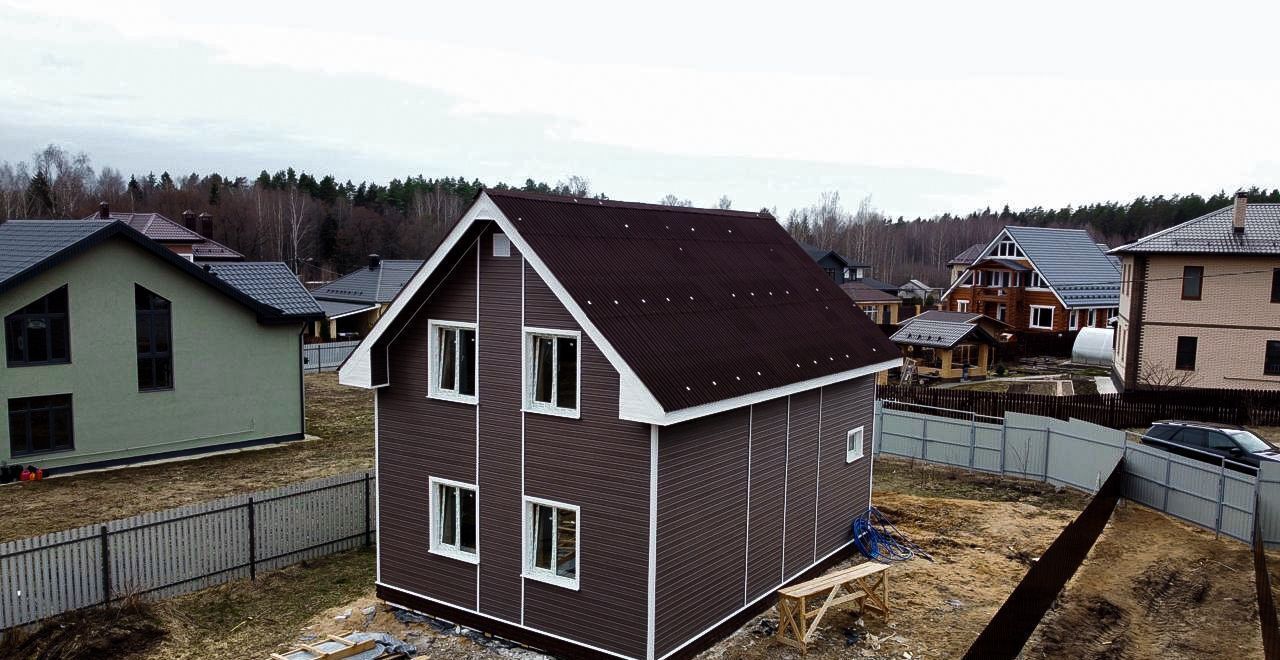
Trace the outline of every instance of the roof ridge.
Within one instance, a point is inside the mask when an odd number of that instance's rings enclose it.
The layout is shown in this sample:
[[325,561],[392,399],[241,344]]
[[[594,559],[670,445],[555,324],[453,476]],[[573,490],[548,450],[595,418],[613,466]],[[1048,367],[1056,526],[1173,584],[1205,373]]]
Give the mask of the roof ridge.
[[1141,245],[1164,235],[1192,224],[1210,219],[1233,208],[1233,205],[1227,205],[1218,209],[1208,212],[1197,217],[1158,231],[1138,239],[1125,245],[1115,248],[1108,252],[1116,252]]
[[481,193],[493,196],[502,196],[530,200],[573,205],[584,204],[614,208],[659,211],[675,213],[692,213],[751,219],[769,218],[777,220],[771,213],[756,212],[727,209],[718,209],[688,206],[675,206],[638,202],[630,202],[606,199],[586,198],[509,190],[485,189]]

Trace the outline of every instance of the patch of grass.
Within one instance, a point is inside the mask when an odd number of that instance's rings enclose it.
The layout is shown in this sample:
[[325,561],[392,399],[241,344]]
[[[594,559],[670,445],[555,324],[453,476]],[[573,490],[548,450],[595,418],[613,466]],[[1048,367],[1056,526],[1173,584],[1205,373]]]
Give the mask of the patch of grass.
[[300,563],[262,576],[256,582],[240,580],[167,601],[157,606],[158,616],[169,633],[159,647],[134,657],[164,659],[239,658],[261,660],[298,637],[299,629],[321,611],[342,605],[370,592],[375,579],[374,550],[364,549]]
[[317,439],[288,443],[278,447],[224,454],[199,459],[124,468],[0,486],[0,542],[8,541],[196,502],[285,485],[295,482],[371,468],[373,463],[373,419],[372,392],[339,385],[334,372],[305,376],[307,432]]
[[906,459],[880,457],[875,459],[873,478],[874,492],[900,493],[920,496],[989,501],[1023,502],[1046,508],[1084,509],[1091,496],[1068,488],[1059,488],[1042,482],[944,467]]

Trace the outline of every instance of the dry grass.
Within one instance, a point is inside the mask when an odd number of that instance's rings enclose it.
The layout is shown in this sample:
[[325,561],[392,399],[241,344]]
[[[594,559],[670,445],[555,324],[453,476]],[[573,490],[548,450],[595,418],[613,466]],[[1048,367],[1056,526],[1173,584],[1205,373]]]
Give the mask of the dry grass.
[[372,393],[338,385],[335,373],[306,375],[307,431],[318,439],[289,443],[279,447],[225,454],[198,459],[66,476],[38,482],[15,483],[0,487],[0,542],[18,539],[162,509],[372,467]]
[[136,597],[130,597],[109,608],[96,608],[71,613],[48,620],[34,630],[18,630],[7,633],[0,645],[0,657],[10,660],[93,660],[127,656],[145,652],[156,645],[166,634],[166,630],[155,614],[154,606]]

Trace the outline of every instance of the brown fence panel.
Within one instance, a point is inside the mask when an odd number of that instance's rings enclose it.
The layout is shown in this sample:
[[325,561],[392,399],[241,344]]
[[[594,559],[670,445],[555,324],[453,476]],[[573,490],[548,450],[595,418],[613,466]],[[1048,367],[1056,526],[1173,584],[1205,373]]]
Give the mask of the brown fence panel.
[[1066,526],[1037,562],[1033,564],[1024,577],[971,646],[965,656],[965,660],[1000,660],[1017,658],[1031,635],[1062,589],[1088,554],[1111,516],[1122,489],[1124,465],[1123,458],[1117,464],[1101,488],[1077,518]]

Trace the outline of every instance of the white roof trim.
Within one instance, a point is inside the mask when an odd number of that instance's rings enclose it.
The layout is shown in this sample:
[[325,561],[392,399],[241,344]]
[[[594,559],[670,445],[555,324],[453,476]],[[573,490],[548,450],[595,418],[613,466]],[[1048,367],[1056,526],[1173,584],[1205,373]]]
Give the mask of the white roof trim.
[[357,314],[363,313],[368,311],[377,309],[378,305],[374,304],[367,307],[357,309],[332,316],[326,318],[330,320],[334,320]]
[[1070,308],[1061,297],[1057,291],[1055,285],[1039,270],[1034,261],[1013,235],[1008,233],[1007,227],[1002,229],[986,247],[965,269],[958,278],[954,281],[943,295],[941,299],[947,299],[950,295],[960,284],[975,265],[989,256],[992,249],[1003,236],[1014,242],[1022,253],[1025,260],[1031,264],[1032,271],[1038,274],[1048,284],[1048,288],[1065,308]]
[[386,386],[371,383],[371,348],[383,335],[391,324],[475,221],[492,221],[507,235],[526,260],[619,374],[620,379],[618,415],[621,419],[664,426],[705,416],[844,381],[899,366],[902,359],[894,359],[831,375],[702,405],[669,412],[664,409],[635,373],[558,281],[550,270],[520,235],[517,227],[501,211],[486,193],[482,194],[428,260],[415,274],[339,370],[339,380],[341,384],[369,389]]

